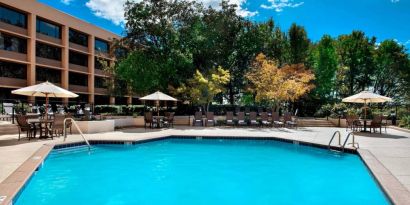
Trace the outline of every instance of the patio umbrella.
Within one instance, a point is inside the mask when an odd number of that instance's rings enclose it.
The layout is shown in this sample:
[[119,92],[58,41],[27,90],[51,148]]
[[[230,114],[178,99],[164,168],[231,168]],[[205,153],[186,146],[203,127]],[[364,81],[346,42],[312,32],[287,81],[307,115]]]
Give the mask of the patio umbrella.
[[45,97],[46,99],[46,110],[45,108],[46,116],[46,120],[48,117],[48,101],[49,97],[62,98],[73,98],[78,97],[78,95],[69,91],[59,87],[47,81],[47,82],[42,83],[35,85],[22,88],[15,90],[12,91],[13,94],[38,97]]
[[359,93],[346,98],[342,99],[342,102],[359,103],[360,103],[364,104],[365,112],[365,120],[366,118],[366,108],[367,103],[381,103],[385,102],[392,101],[392,98],[391,98],[374,93],[370,91],[363,91]]
[[149,101],[155,101],[157,105],[157,114],[159,117],[159,108],[158,110],[159,105],[159,101],[176,101],[178,100],[174,98],[159,91],[156,92],[151,94],[140,98],[140,100]]

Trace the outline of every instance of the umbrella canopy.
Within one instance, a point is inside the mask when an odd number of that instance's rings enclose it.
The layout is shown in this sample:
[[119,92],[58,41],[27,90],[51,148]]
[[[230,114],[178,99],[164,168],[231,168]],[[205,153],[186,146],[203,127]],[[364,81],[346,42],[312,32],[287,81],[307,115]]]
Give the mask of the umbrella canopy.
[[363,91],[359,93],[346,98],[342,99],[342,102],[359,103],[365,103],[363,104],[370,103],[381,103],[389,101],[392,101],[392,98],[387,97],[368,91]]
[[140,100],[157,101],[176,101],[178,100],[174,98],[159,91],[156,92],[151,94],[143,97],[141,98],[140,99]]
[[69,91],[59,87],[49,82],[45,82],[40,84],[39,84],[22,88],[15,90],[12,91],[13,94],[24,95],[28,96],[41,97],[46,97],[67,98],[73,98],[78,97],[78,95]]
[[43,83],[18,89],[12,91],[13,94],[24,95],[28,96],[41,97],[45,97],[46,99],[46,107],[45,111],[46,119],[48,119],[48,98],[50,97],[63,98],[73,98],[78,97],[78,95],[69,91],[59,87],[47,81]]

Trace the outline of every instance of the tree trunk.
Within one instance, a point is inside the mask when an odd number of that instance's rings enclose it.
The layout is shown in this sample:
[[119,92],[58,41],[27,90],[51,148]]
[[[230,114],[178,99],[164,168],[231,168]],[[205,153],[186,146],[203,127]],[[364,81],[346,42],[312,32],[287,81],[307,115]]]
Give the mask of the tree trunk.
[[230,82],[228,86],[229,86],[229,99],[230,105],[234,105],[234,96],[232,83]]

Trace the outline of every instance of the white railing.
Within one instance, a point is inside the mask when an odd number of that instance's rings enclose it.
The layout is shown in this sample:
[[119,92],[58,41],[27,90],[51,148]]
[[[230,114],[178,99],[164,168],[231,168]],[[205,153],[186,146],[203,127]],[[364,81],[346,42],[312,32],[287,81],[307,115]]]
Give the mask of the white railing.
[[64,141],[66,140],[67,136],[67,128],[66,124],[69,119],[74,126],[75,126],[79,133],[82,137],[89,149],[90,150],[91,150],[91,146],[87,139],[85,137],[75,120],[72,118],[65,118],[64,121]]

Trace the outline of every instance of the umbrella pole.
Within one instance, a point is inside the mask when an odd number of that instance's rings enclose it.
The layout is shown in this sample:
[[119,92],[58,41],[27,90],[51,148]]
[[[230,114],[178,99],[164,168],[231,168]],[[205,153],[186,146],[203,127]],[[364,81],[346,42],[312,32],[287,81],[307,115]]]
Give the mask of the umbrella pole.
[[48,97],[48,93],[46,93],[46,106],[45,110],[46,120],[48,120],[48,105],[49,101]]
[[159,101],[156,101],[157,109],[157,115],[159,118]]

